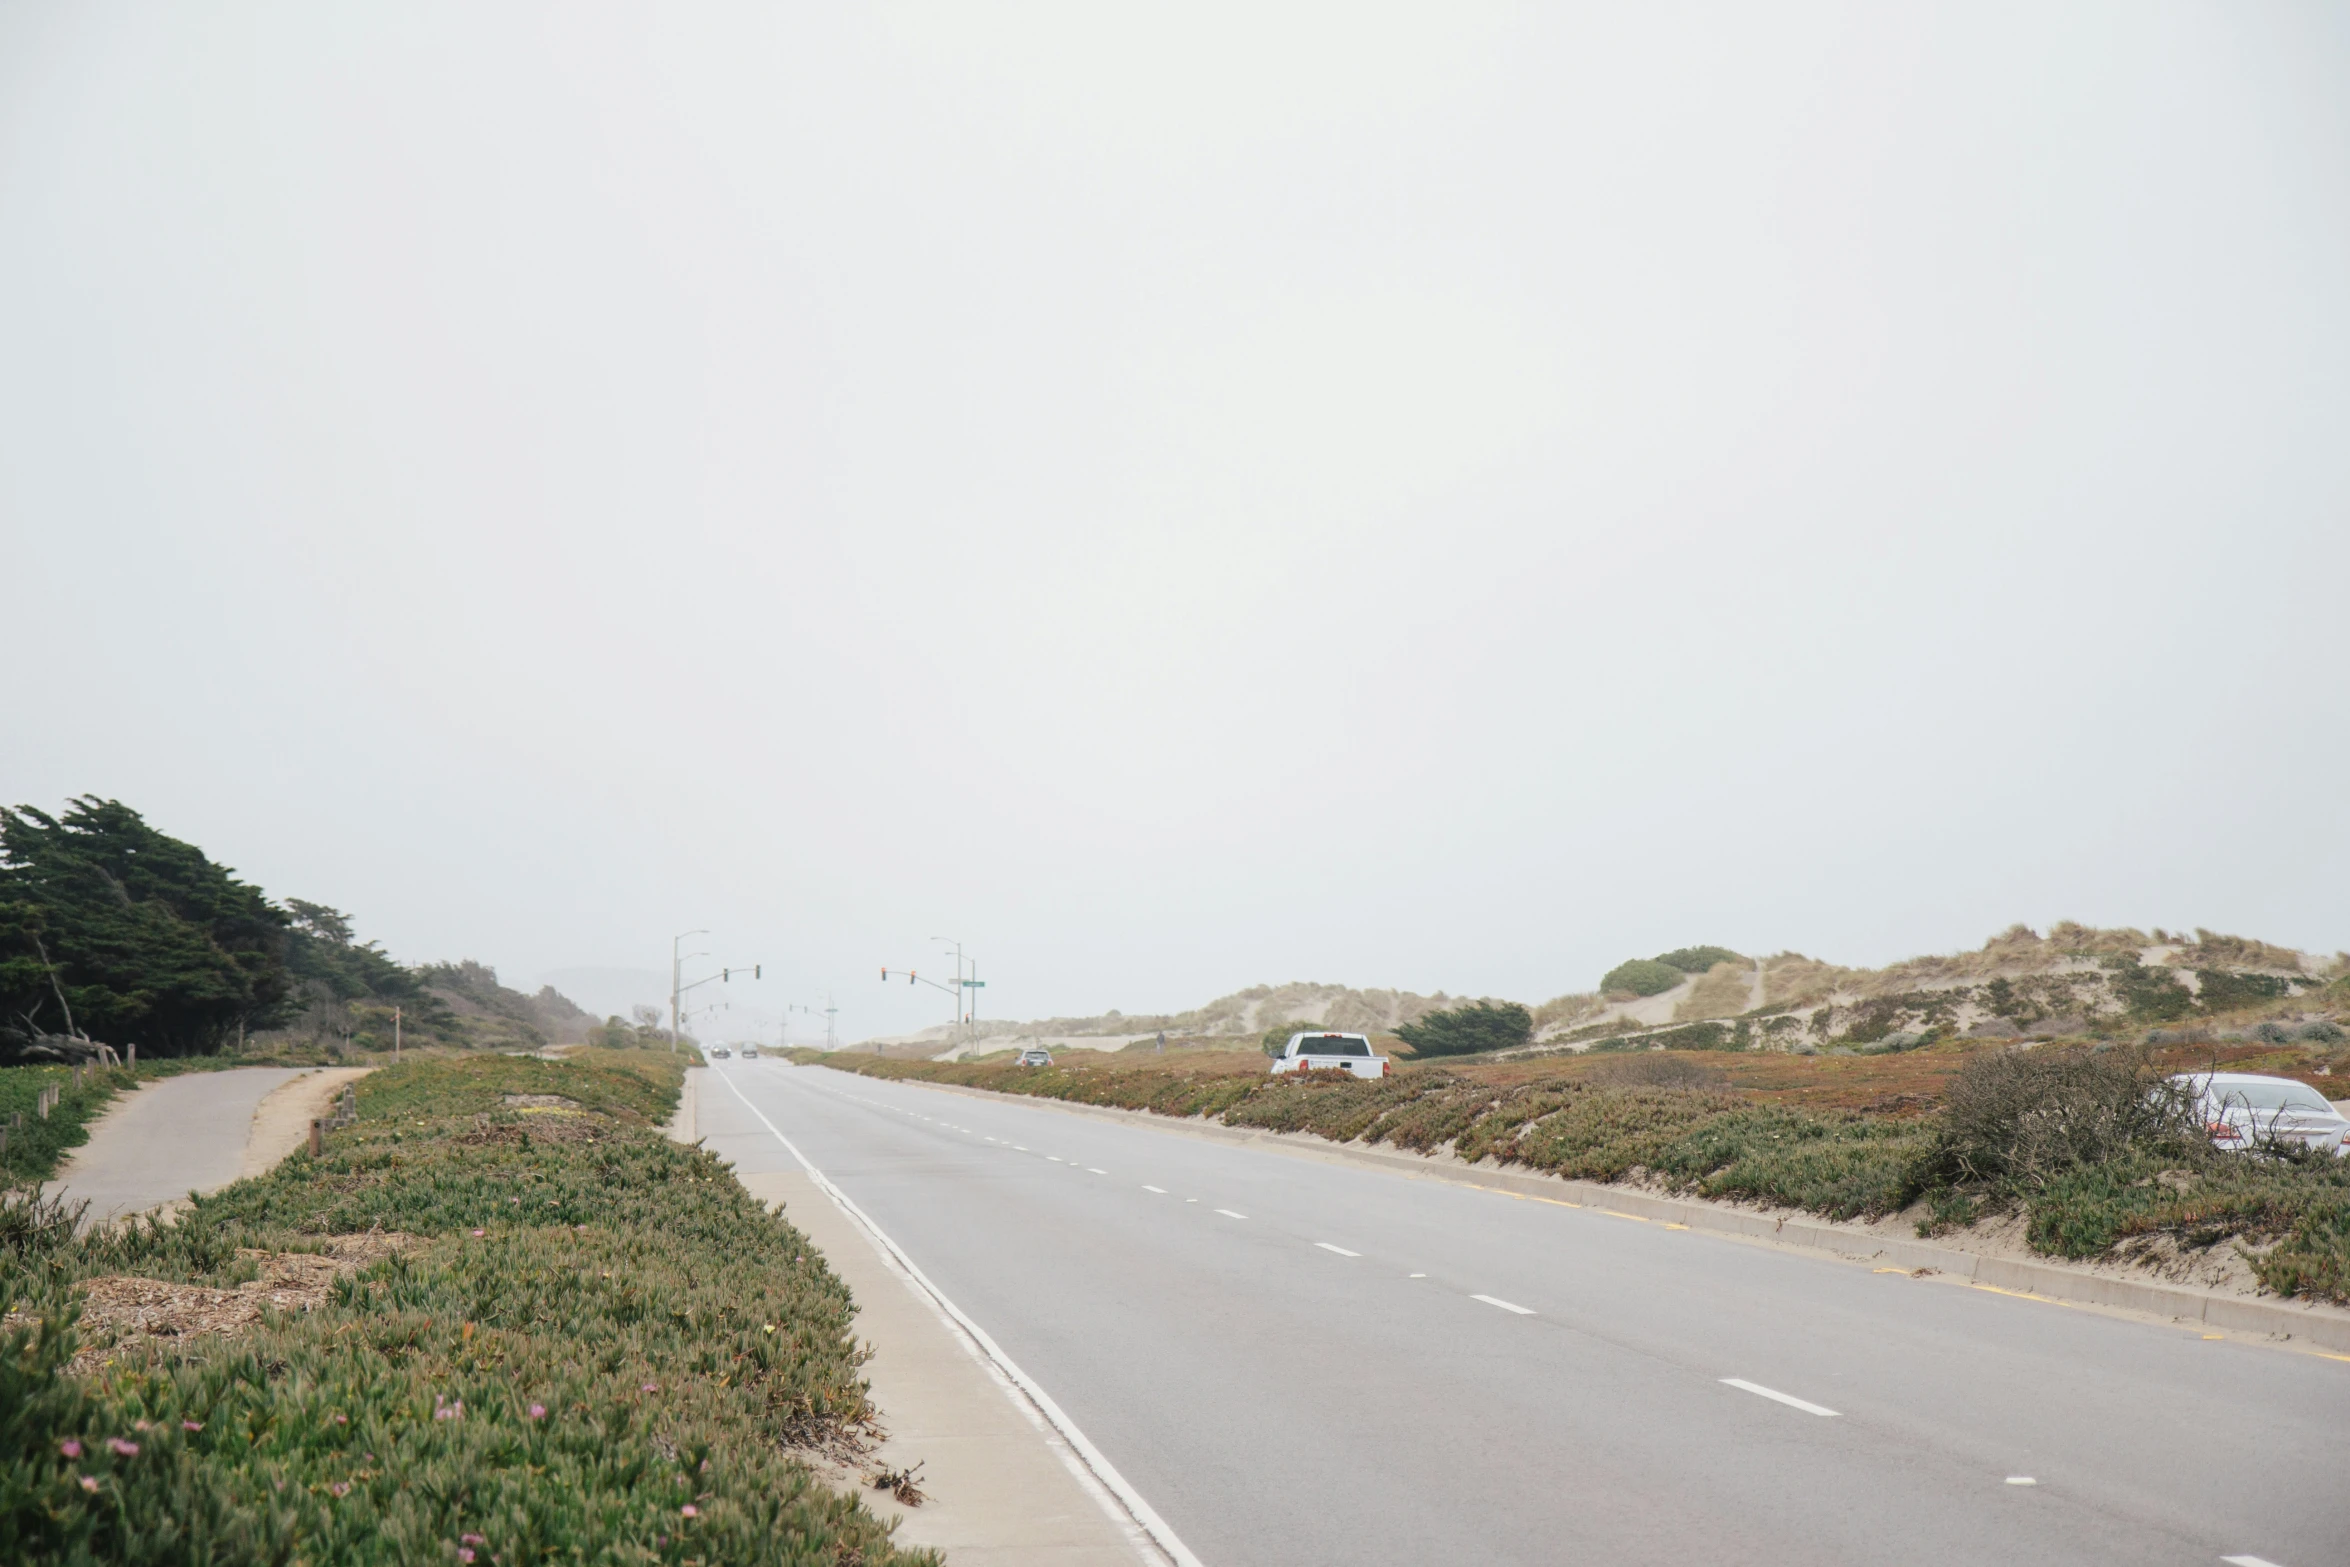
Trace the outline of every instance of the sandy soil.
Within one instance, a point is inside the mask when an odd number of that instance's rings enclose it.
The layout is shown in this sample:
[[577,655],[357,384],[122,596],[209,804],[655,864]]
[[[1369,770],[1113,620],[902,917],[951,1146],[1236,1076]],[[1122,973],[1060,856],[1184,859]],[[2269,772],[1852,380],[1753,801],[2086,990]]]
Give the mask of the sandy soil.
[[255,1109],[238,1178],[265,1173],[306,1142],[310,1121],[330,1115],[332,1103],[344,1086],[367,1074],[369,1067],[323,1068],[283,1084],[263,1099]]

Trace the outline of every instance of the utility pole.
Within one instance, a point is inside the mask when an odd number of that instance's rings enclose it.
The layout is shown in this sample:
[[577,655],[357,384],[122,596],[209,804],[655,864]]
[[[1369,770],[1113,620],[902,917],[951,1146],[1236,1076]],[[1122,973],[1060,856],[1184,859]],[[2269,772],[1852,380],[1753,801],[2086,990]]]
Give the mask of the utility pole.
[[400,1061],[402,1010],[400,1006],[395,1005],[395,1043],[394,1056],[395,1066]]
[[788,1013],[798,1012],[813,1016],[822,1016],[825,1020],[825,1047],[828,1052],[837,1048],[837,1039],[834,1020],[839,1008],[834,1004],[832,993],[828,991],[825,995],[827,1005],[821,1009],[806,1005],[794,1004],[787,1006],[786,1037],[788,1041]]

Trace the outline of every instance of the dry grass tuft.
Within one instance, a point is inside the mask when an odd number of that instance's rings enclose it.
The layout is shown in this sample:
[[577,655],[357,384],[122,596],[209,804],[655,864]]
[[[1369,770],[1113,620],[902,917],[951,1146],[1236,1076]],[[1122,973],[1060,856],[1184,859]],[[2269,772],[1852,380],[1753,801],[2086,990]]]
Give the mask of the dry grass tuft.
[[1674,1014],[1675,1023],[1735,1017],[1747,1011],[1753,987],[1754,967],[1748,963],[1726,961],[1715,964],[1697,980],[1690,995],[1677,1005]]

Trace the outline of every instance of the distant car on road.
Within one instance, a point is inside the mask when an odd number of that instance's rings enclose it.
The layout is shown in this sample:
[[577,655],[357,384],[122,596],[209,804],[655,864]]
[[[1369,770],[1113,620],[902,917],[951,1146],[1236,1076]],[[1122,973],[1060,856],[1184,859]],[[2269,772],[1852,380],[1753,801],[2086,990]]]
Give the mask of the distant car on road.
[[730,1059],[730,1051],[723,1047],[715,1047],[709,1053],[711,1059]]
[[755,1060],[760,1058],[760,1052],[756,1046],[746,1046],[741,1053],[741,1058],[745,1060]]
[[1015,1062],[1016,1065],[1027,1067],[1049,1066],[1053,1064],[1049,1051],[1040,1047],[1030,1047],[1022,1051]]
[[2268,1143],[2288,1142],[2339,1156],[2350,1156],[2350,1122],[2320,1094],[2297,1080],[2264,1075],[2212,1073],[2176,1075],[2169,1081],[2192,1100],[2197,1115],[2215,1146],[2225,1151],[2248,1151]]
[[1270,1064],[1275,1075],[1305,1070],[1341,1069],[1366,1080],[1389,1076],[1390,1059],[1373,1053],[1368,1037],[1360,1034],[1325,1032],[1300,1032],[1291,1036],[1280,1056]]

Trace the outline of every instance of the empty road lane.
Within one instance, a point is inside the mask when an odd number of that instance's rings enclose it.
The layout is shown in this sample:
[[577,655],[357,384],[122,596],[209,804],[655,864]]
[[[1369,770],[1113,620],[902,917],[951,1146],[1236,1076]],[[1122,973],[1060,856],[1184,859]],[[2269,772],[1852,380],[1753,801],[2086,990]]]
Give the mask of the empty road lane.
[[1048,1394],[1206,1567],[1261,1563],[1913,1563],[2214,1564],[2235,1556],[2304,1567],[2350,1560],[2350,1493],[2340,1482],[2350,1416],[2350,1363],[1946,1285],[1578,1209],[911,1085],[767,1061],[717,1065],[699,1100],[705,1141],[745,1171],[796,1167],[776,1131],[830,1178]]

